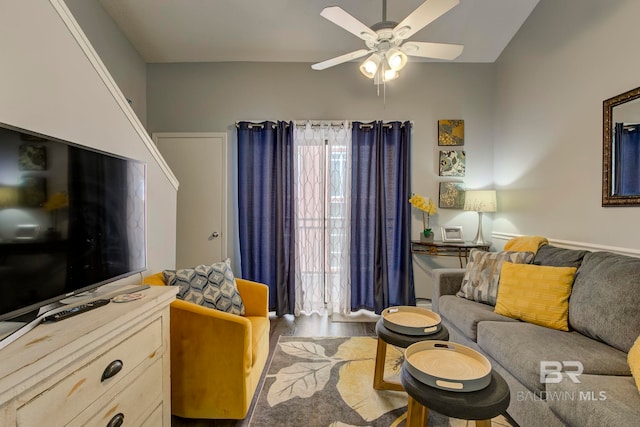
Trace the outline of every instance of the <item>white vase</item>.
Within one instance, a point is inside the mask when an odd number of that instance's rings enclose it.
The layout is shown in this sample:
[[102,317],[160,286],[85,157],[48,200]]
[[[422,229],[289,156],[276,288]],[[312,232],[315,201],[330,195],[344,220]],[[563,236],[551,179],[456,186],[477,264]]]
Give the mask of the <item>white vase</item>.
[[420,234],[420,241],[425,242],[433,242],[434,238],[434,233],[432,232],[427,236],[424,235],[424,232],[423,232],[421,233]]

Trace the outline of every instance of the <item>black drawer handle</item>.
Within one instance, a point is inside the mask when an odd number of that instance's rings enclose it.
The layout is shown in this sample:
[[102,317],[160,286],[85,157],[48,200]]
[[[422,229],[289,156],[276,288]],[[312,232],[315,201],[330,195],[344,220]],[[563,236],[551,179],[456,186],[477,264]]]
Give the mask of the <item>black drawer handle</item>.
[[106,427],[119,427],[123,425],[124,421],[124,414],[122,413],[118,413],[110,420]]
[[107,366],[103,372],[101,379],[101,383],[102,382],[114,376],[122,370],[123,366],[123,362],[120,360],[114,360]]

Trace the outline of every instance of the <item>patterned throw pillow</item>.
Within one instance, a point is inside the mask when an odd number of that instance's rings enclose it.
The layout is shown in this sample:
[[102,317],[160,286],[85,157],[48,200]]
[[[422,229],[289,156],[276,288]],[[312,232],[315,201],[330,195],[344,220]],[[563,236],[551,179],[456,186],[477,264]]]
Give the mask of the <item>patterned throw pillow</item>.
[[190,269],[170,270],[162,271],[166,282],[170,286],[179,286],[178,298],[186,301],[233,314],[244,315],[245,309],[242,299],[238,291],[230,264],[230,259],[209,265],[200,265]]
[[492,252],[483,251],[472,248],[460,291],[456,295],[467,299],[495,306],[497,297],[500,274],[502,263],[506,261],[518,264],[523,264],[530,263],[534,255],[532,252],[518,252],[514,251]]
[[208,276],[212,267],[206,265],[200,265],[193,268],[174,270],[166,270],[162,272],[166,283],[170,286],[179,286],[177,298],[189,302],[202,305],[204,301],[204,290],[208,285]]
[[205,294],[205,305],[234,314],[245,315],[245,309],[242,299],[238,291],[233,272],[232,272],[230,259],[227,259],[223,262],[219,262],[211,265],[212,272],[209,276],[209,285]]

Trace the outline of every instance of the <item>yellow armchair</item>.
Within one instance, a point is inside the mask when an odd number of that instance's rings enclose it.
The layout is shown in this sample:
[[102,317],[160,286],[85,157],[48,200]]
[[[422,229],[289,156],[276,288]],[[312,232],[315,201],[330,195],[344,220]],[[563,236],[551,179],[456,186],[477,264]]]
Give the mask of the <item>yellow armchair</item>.
[[[269,349],[268,289],[267,285],[236,278],[236,283],[246,311],[244,316],[235,315],[180,300],[174,301],[171,305],[170,333],[171,345],[171,355],[172,413],[183,418],[224,419],[242,419],[246,416],[258,383],[266,363]],[[166,285],[162,273],[157,273],[144,279],[144,283],[152,285]]]

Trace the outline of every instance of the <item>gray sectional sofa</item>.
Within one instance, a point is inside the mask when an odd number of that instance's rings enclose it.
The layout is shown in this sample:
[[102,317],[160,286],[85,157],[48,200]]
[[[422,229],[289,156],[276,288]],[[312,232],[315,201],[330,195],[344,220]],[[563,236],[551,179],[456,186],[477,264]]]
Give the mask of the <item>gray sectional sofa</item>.
[[[449,329],[450,340],[474,348],[488,357],[494,369],[502,375],[511,387],[511,401],[507,412],[521,427],[540,426],[640,426],[640,396],[627,362],[627,353],[640,333],[640,259],[606,252],[593,252],[565,249],[547,245],[540,248],[533,259],[532,264],[552,266],[574,266],[578,268],[569,302],[569,332],[560,331],[508,318],[493,312],[494,307],[456,296],[465,273],[464,269],[434,269],[433,310],[440,314],[443,324]],[[562,367],[562,372],[557,372],[556,367]]]

